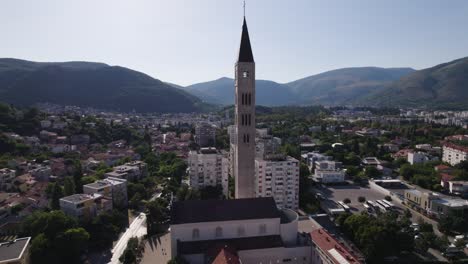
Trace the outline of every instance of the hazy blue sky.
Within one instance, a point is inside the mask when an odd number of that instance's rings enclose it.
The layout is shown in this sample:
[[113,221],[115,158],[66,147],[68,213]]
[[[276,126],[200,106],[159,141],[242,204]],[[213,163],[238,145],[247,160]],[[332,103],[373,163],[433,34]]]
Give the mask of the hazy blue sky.
[[[162,80],[184,85],[233,75],[233,67],[239,47],[242,18],[242,0],[64,0],[0,0],[0,57],[10,57],[41,61],[67,61],[74,60],[97,61],[139,70]],[[340,67],[365,66],[397,67],[406,66],[420,69],[468,55],[468,1],[464,0],[297,0],[247,0],[247,18],[255,59],[257,63],[257,78],[270,79],[280,82],[285,82]]]

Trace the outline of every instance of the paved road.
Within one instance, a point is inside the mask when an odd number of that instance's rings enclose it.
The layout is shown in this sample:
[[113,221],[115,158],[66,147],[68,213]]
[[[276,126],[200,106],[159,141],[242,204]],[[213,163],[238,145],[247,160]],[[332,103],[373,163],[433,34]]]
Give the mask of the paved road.
[[136,218],[134,220],[130,225],[125,232],[121,237],[112,250],[112,256],[111,260],[108,264],[120,264],[119,258],[123,253],[127,246],[129,239],[133,237],[141,237],[147,234],[147,229],[145,225],[146,223],[146,216],[144,213],[140,213],[140,215]]

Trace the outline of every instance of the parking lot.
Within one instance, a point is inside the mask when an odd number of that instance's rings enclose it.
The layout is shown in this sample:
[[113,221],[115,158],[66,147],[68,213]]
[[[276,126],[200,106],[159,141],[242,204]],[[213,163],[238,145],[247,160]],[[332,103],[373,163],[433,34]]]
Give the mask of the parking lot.
[[[351,207],[351,212],[358,212],[365,210],[362,204],[358,201],[358,197],[362,196],[367,200],[372,200],[372,201],[384,199],[385,195],[381,193],[376,190],[371,189],[367,187],[363,187],[354,185],[344,185],[342,186],[334,186],[316,187],[315,190],[317,193],[321,193],[326,200],[330,200],[335,202],[342,201],[347,198],[351,200],[351,203],[347,205]],[[330,202],[325,201],[326,204]]]

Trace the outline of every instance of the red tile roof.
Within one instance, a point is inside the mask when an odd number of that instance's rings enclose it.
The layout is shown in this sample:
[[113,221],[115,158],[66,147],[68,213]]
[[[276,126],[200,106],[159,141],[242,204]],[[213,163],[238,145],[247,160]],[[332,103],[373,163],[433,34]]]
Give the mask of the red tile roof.
[[466,146],[458,145],[453,143],[447,142],[445,142],[444,145],[444,147],[450,148],[461,151],[467,153],[468,153],[468,147]]
[[441,181],[446,182],[451,181],[454,177],[455,176],[446,173],[442,173],[440,174],[441,176]]
[[236,251],[228,247],[226,247],[221,249],[216,257],[212,263],[213,264],[240,264],[240,261]]
[[443,164],[441,164],[436,166],[435,165],[435,169],[438,171],[442,171],[449,170],[453,169],[451,167]]
[[322,228],[310,232],[311,238],[315,245],[320,248],[322,252],[328,256],[335,264],[339,264],[346,263],[345,260],[348,263],[357,264],[361,263],[355,255],[351,251],[332,236],[324,229]]

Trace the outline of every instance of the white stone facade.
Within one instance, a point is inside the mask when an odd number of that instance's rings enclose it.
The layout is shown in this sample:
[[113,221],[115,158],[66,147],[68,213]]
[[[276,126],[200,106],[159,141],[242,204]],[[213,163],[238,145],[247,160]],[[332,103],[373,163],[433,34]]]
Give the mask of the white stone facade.
[[208,186],[215,186],[220,185],[223,189],[223,193],[227,198],[228,194],[228,183],[229,161],[226,157],[214,148],[203,148],[197,151],[190,151],[188,159],[189,185],[196,190]]
[[256,197],[273,197],[279,209],[280,208],[284,208],[297,210],[299,205],[299,161],[291,157],[288,157],[284,159],[275,160],[271,159],[267,160],[263,159],[255,159],[255,191]]
[[452,165],[452,166],[457,164],[468,159],[468,147],[464,148],[462,147],[458,147],[451,144],[452,145],[447,145],[443,146],[443,156],[442,160]]

